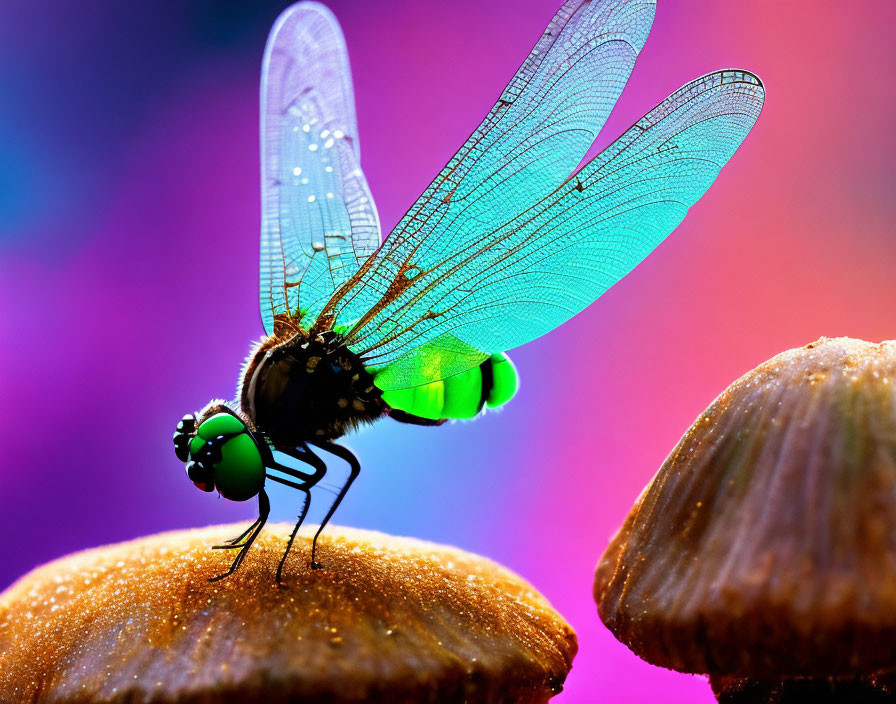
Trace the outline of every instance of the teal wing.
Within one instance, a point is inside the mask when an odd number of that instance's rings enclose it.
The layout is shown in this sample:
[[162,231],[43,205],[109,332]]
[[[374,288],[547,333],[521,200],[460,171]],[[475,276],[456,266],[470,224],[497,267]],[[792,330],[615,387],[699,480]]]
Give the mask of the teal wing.
[[365,267],[342,288],[323,311],[322,327],[333,326],[362,317],[376,300],[384,297],[411,259],[420,265],[442,258],[446,252],[460,252],[487,232],[505,223],[555,190],[580,162],[607,117],[627,81],[652,24],[656,0],[568,0],[561,7],[490,112],[391,233],[373,268]]
[[261,82],[262,223],[260,274],[260,310],[266,332],[273,334],[276,320],[295,321],[308,328],[326,301],[380,246],[380,229],[376,209],[360,165],[358,138],[348,58],[343,37],[334,16],[322,5],[302,1],[284,10],[272,28],[264,54]]
[[[406,388],[463,372],[494,352],[507,350],[543,335],[586,307],[648,255],[683,219],[689,207],[701,197],[755,124],[765,97],[760,79],[746,71],[726,70],[704,76],[679,89],[553,192],[500,222],[478,220],[452,230],[437,228],[421,239],[399,229],[367,263],[352,290],[359,291],[352,305],[363,311],[346,328],[346,344],[377,372],[377,385],[384,390]],[[343,305],[338,296],[328,307],[336,309]]]

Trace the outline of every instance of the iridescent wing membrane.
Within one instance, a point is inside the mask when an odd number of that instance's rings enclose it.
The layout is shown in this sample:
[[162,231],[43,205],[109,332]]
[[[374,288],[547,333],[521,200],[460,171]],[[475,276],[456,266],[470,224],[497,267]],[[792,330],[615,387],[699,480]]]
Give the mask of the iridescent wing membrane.
[[[329,246],[317,260],[320,224],[339,219],[323,207],[299,222],[281,223],[295,212],[283,206],[285,188],[280,193],[281,251],[289,252],[282,277],[289,295],[281,307],[302,311],[302,326],[343,331],[348,347],[361,356],[383,390],[409,388],[464,372],[494,353],[504,351],[542,335],[580,311],[640,262],[683,218],[688,208],[701,196],[753,126],[765,96],[757,77],[743,71],[724,71],[699,78],[673,94],[585,167],[570,177],[618,98],[650,29],[654,13],[654,1],[597,2],[567,0],[489,114],[374,254],[344,217],[337,266],[323,266],[331,257]],[[347,101],[327,97],[324,113],[353,129],[349,92]],[[342,262],[353,258],[359,268],[349,277]],[[295,241],[312,245],[297,251]],[[306,69],[307,82],[319,80]],[[327,290],[334,294],[322,304]],[[300,108],[302,120],[310,110]],[[290,174],[291,160],[282,170]]]
[[[689,207],[701,197],[753,126],[763,103],[764,91],[757,77],[742,71],[722,71],[699,78],[675,92],[554,192],[499,224],[457,224],[448,232],[438,229],[422,238],[398,228],[357,277],[342,288],[359,292],[349,305],[349,318],[366,309],[347,335],[347,344],[378,371],[377,384],[383,390],[404,388],[460,373],[494,352],[507,350],[545,334],[586,307],[650,253],[683,219]],[[343,302],[337,299],[327,307],[339,310]]]
[[[276,316],[296,319],[304,328],[310,328],[325,302],[379,247],[379,227],[372,199],[360,168],[349,68],[343,38],[333,15],[318,3],[302,2],[284,11],[270,34],[262,69],[262,178],[261,311],[266,330],[271,334]],[[651,27],[654,1],[598,2],[574,0],[564,3],[491,112],[413,208],[397,230],[407,229],[407,223],[428,221],[417,235],[433,232],[439,220],[446,226],[460,213],[494,225],[545,196],[568,176],[593,140],[625,84]],[[453,200],[446,220],[437,205],[445,199]]]
[[270,34],[263,61],[261,91],[262,221],[260,279],[260,307],[265,330],[272,335],[277,320],[311,321],[334,293],[380,245],[380,229],[376,210],[360,165],[359,148],[349,66],[344,40],[336,20],[326,8],[316,3],[299,3],[283,12]]
[[[561,185],[584,156],[624,88],[649,32],[655,12],[654,0],[605,1],[569,0],[563,4],[487,116],[397,226],[381,249],[336,295],[323,311],[322,328],[337,324],[349,327],[348,344],[379,369],[401,356],[392,352],[395,320],[408,299],[432,285],[445,290],[453,284],[438,270],[445,259],[469,251],[471,246],[540,201]],[[481,362],[489,353],[449,337],[436,340],[437,335],[416,336],[417,327],[398,345],[428,346],[415,357],[427,369],[404,380],[405,385],[413,385],[456,373]]]

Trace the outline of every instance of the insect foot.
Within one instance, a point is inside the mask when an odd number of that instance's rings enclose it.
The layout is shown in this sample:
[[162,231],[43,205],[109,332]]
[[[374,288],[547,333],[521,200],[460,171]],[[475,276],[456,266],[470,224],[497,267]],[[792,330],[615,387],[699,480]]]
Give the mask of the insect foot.
[[[126,702],[214,701],[220,704],[255,702],[388,702],[392,704],[468,702],[472,704],[542,704],[560,690],[577,649],[574,631],[526,581],[491,561],[454,548],[367,531],[333,527],[319,539],[328,570],[310,569],[311,535],[303,531],[295,538],[295,550],[305,558],[288,562],[283,575],[296,588],[279,590],[272,580],[292,524],[279,524],[264,532],[244,566],[224,581],[208,582],[230,563],[228,556],[207,549],[238,531],[233,525],[166,533],[71,555],[33,570],[0,596],[0,702],[79,700],[115,704]],[[191,677],[182,676],[187,662]]]

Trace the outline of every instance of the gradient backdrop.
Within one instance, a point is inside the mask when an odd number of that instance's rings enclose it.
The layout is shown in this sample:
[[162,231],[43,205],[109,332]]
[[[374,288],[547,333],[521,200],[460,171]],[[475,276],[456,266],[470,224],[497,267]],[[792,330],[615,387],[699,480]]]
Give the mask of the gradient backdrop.
[[[523,377],[520,395],[503,412],[433,430],[385,422],[349,440],[366,468],[337,515],[337,522],[455,544],[499,560],[532,581],[576,627],[581,647],[561,702],[711,702],[705,680],[650,667],[627,651],[600,624],[590,595],[593,566],[639,492],[691,421],[732,380],[769,356],[824,335],[849,335],[877,341],[896,335],[896,202],[891,195],[896,171],[895,4],[882,0],[848,12],[842,3],[769,0],[737,3],[664,0],[632,78],[597,146],[605,145],[673,90],[702,73],[731,66],[752,69],[766,82],[768,99],[754,132],[680,228],[626,279],[571,323],[512,354]],[[266,32],[285,2],[5,1],[0,7],[0,492],[0,587],[39,563],[74,550],[169,529],[253,518],[254,503],[236,504],[197,492],[186,480],[169,440],[177,418],[215,396],[232,396],[241,360],[261,330],[256,302],[258,215],[257,81]],[[387,232],[484,115],[553,14],[560,0],[332,1],[330,5],[344,26],[354,71],[364,165]],[[296,498],[274,489],[273,518],[292,520]]]

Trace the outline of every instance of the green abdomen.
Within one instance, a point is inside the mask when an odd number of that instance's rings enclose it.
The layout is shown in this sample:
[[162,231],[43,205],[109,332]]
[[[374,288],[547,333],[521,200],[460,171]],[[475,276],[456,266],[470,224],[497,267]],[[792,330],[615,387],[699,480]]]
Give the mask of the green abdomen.
[[518,387],[518,378],[514,365],[505,353],[493,354],[478,366],[451,377],[412,388],[386,391],[382,392],[382,398],[388,406],[420,418],[432,420],[474,418],[484,407],[495,408],[504,404],[514,396]]

